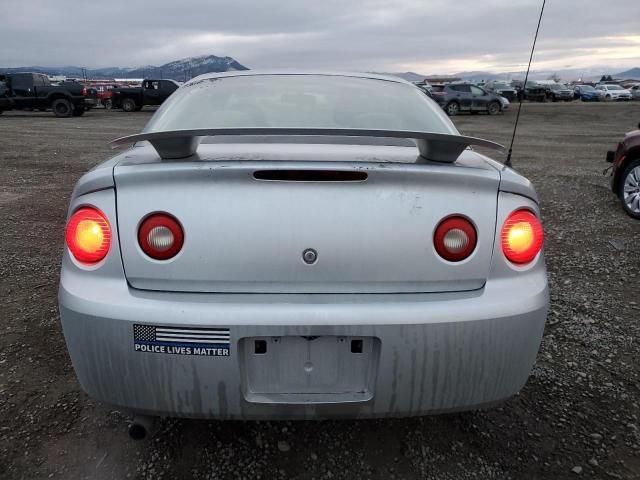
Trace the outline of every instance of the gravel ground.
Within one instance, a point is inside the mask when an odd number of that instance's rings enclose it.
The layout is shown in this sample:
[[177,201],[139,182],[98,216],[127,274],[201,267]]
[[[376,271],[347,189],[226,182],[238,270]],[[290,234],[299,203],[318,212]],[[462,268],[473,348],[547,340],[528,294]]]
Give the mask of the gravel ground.
[[[134,443],[126,434],[126,415],[90,399],[79,387],[66,351],[57,312],[56,294],[65,215],[71,189],[79,176],[108,155],[107,140],[139,131],[151,113],[91,112],[82,118],[56,119],[49,113],[7,112],[0,117],[0,443],[0,479],[52,478],[137,479],[219,478],[320,479],[357,478],[416,479],[640,478],[640,359],[638,341],[640,309],[640,224],[625,215],[602,174],[605,152],[640,121],[640,103],[575,104],[525,104],[513,160],[515,167],[533,180],[541,197],[552,303],[541,351],[528,383],[519,395],[492,410],[398,420],[302,422],[231,422],[167,420],[152,442]],[[464,133],[508,143],[515,111],[499,116],[461,116],[454,119]]]

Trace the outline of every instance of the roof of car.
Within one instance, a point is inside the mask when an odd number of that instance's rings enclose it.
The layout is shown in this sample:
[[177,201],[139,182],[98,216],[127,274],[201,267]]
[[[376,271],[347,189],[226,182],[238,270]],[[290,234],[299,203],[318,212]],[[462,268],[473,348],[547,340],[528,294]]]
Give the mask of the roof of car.
[[388,75],[383,75],[371,73],[351,72],[312,71],[298,70],[245,70],[243,71],[235,71],[216,73],[208,73],[197,76],[184,85],[188,85],[203,80],[217,78],[224,78],[244,76],[279,75],[305,75],[350,77],[371,79],[401,83],[413,86],[413,84],[399,77]]

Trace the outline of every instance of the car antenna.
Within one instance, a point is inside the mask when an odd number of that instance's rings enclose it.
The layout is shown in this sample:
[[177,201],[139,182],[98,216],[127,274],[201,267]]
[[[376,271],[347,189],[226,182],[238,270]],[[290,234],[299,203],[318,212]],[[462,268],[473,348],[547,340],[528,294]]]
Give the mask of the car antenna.
[[532,47],[529,61],[521,94],[519,96],[519,102],[517,114],[513,130],[511,141],[506,160],[504,164],[507,167],[512,167],[512,163],[511,161],[513,146],[516,134],[520,116],[524,94],[525,92],[533,56],[542,19],[546,3],[546,0],[543,0],[541,9],[536,30]]

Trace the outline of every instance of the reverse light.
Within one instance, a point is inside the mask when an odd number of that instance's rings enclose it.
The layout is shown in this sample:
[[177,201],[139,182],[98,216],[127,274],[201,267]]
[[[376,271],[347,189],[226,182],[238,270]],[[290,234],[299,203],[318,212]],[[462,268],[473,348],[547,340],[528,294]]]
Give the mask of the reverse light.
[[543,232],[541,223],[533,213],[527,210],[517,210],[508,217],[503,226],[501,233],[501,243],[503,252],[506,258],[513,263],[518,264],[525,264],[531,262],[541,250],[543,243]]
[[85,87],[83,87],[82,92],[82,96],[87,96],[88,94],[87,88]]
[[166,260],[175,256],[181,249],[183,245],[184,237],[182,228],[174,216],[164,213],[156,213],[147,217],[139,227],[138,236],[139,245],[146,255],[157,260]]
[[72,255],[80,262],[90,264],[96,263],[105,258],[110,248],[112,235],[109,223],[105,215],[98,209],[91,207],[82,207],[75,212],[69,220],[66,228],[65,237],[66,243]]
[[461,216],[452,216],[441,221],[434,234],[434,245],[437,252],[443,259],[453,262],[461,261],[470,256],[477,244],[477,235],[474,227],[469,220]]

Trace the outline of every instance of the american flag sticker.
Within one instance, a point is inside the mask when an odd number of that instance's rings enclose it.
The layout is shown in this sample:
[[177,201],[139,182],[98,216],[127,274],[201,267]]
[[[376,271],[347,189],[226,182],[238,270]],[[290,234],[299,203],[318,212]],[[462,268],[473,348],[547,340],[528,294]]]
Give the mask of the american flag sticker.
[[176,327],[134,324],[133,328],[134,348],[136,352],[208,356],[230,356],[230,336],[229,329],[220,328]]

